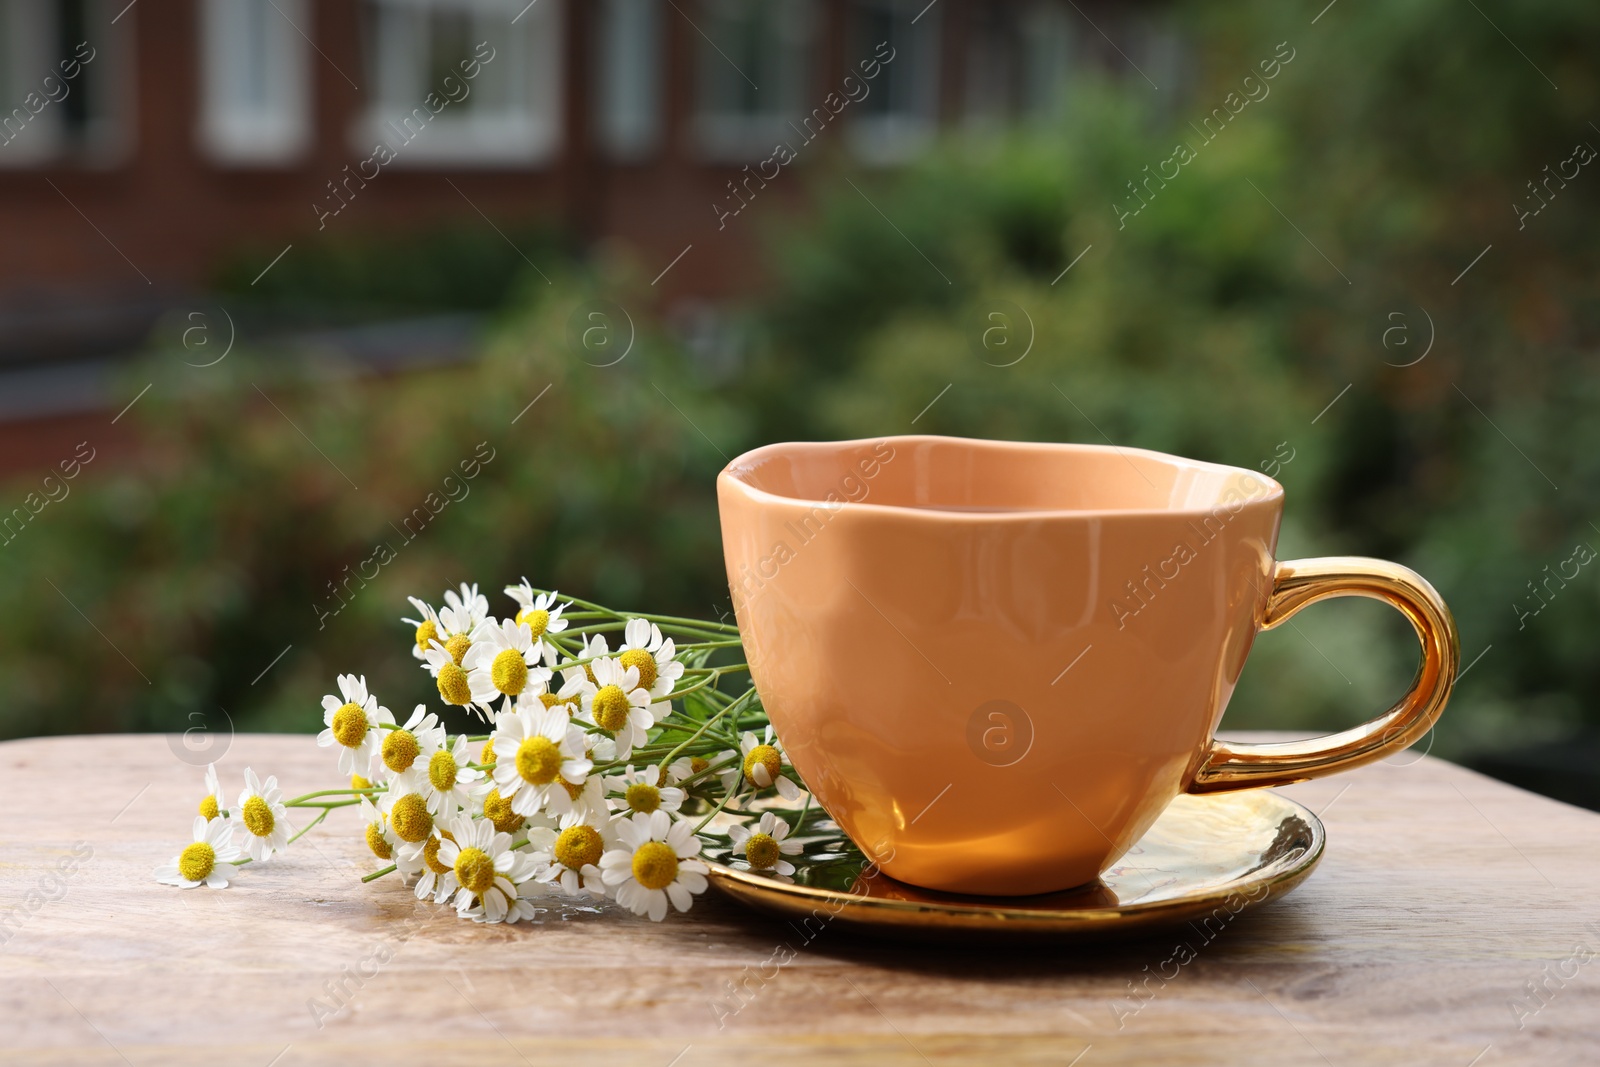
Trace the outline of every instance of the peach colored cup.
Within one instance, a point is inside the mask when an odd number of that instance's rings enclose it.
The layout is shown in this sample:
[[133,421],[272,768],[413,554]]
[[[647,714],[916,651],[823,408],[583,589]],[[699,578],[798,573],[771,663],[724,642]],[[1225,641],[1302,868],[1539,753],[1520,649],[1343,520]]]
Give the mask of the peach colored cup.
[[[718,490],[725,558],[739,626],[757,690],[795,767],[822,805],[891,877],[922,887],[960,893],[1019,895],[1060,890],[1092,881],[1136,841],[1177,794],[1284,784],[1371,762],[1422,737],[1443,710],[1459,661],[1454,623],[1440,598],[1422,577],[1393,563],[1348,557],[1278,563],[1273,557],[1284,497],[1280,484],[1256,472],[1133,449],[916,436],[830,443],[773,444],[744,454],[720,472]],[[1228,744],[1212,737],[1257,634],[1318,599],[1364,595],[1390,602],[1414,624],[1424,655],[1412,688],[1394,708],[1358,728],[1307,741],[1267,745]]]

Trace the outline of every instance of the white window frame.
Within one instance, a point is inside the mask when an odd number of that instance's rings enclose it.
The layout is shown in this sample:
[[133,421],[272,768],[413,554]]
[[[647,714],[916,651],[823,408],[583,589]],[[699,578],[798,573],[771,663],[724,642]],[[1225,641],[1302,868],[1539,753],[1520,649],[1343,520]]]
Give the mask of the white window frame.
[[917,38],[921,54],[912,53],[903,40],[889,43],[897,49],[894,59],[885,67],[873,89],[874,94],[887,92],[886,76],[900,77],[908,64],[912,66],[909,100],[898,101],[894,110],[886,114],[861,111],[851,117],[848,133],[850,145],[857,158],[868,165],[892,165],[908,161],[928,147],[938,132],[943,41],[941,7],[916,0],[850,0],[847,39],[850,43],[846,58],[850,64],[871,55],[879,42],[865,39],[870,35],[858,17],[866,8],[892,12],[896,18],[909,20],[908,31]]
[[[14,121],[4,129],[8,140],[0,145],[0,170],[47,166],[63,163],[102,168],[115,166],[125,159],[133,144],[132,117],[135,113],[134,80],[129,75],[128,55],[134,37],[134,14],[130,11],[113,26],[114,0],[85,0],[85,31],[94,55],[88,64],[80,64],[80,76],[67,82],[61,70],[40,57],[56,54],[58,0],[6,0],[0,7],[0,18],[6,21],[1,39],[8,50],[0,67],[0,124],[11,118],[19,108],[30,115],[26,124]],[[73,94],[88,94],[92,114],[80,135],[70,138],[62,123],[62,103]],[[35,113],[27,105],[30,93],[42,96],[46,76],[67,84],[67,95],[48,103]]]
[[658,151],[663,141],[665,89],[665,0],[598,0],[593,70],[594,126],[599,143],[610,160],[626,163],[640,162]]
[[[351,148],[365,156],[381,141],[395,151],[391,166],[406,168],[470,167],[481,168],[525,168],[552,162],[562,146],[564,124],[564,0],[460,0],[369,0],[369,13],[377,16],[369,26],[368,92],[373,102],[351,131]],[[446,105],[409,141],[402,133],[404,120],[425,106],[427,94],[445,95],[441,86],[425,84],[416,71],[416,50],[422,45],[403,15],[462,10],[475,16],[474,36],[495,50],[480,76],[507,80],[512,104],[504,111],[486,113]]]
[[[202,93],[198,137],[202,149],[214,162],[247,166],[288,165],[304,157],[312,143],[312,125],[308,35],[313,31],[309,0],[200,0],[200,60]],[[265,98],[254,102],[244,98],[239,79],[251,63],[259,63]],[[262,21],[253,25],[246,5],[254,5]]]
[[[704,18],[704,36],[697,35],[694,134],[701,157],[717,163],[747,163],[769,156],[778,142],[792,143],[800,133],[797,126],[814,106],[821,105],[816,76],[821,15],[814,0],[703,0],[698,13],[714,16],[716,8],[765,7],[785,20],[779,31],[787,37],[780,46],[789,51],[779,72],[744,70],[717,40],[714,18]],[[760,103],[772,102],[772,108],[756,112],[722,108],[709,96],[713,77],[727,79],[729,73],[755,82]]]

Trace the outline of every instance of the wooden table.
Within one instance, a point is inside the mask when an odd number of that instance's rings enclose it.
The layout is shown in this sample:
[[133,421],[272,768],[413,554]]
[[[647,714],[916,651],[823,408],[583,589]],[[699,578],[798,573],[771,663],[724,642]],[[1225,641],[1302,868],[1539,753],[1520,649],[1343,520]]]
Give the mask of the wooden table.
[[[245,868],[229,890],[183,892],[153,883],[150,871],[186,844],[203,771],[180,760],[163,735],[21,740],[0,745],[0,1060],[7,1064],[401,1065],[551,1064],[695,1067],[704,1064],[1047,1064],[1051,1067],[1194,1063],[1470,1065],[1600,1063],[1600,817],[1414,754],[1287,792],[1323,815],[1330,839],[1321,868],[1294,894],[1238,920],[1207,945],[1190,929],[1114,946],[961,948],[874,943],[829,930],[777,968],[796,931],[708,894],[689,916],[656,925],[606,906],[555,906],[535,925],[478,927],[416,900],[397,883],[360,884],[368,862],[352,810],[338,812],[273,865]],[[308,736],[238,735],[220,766],[235,790],[245,764],[278,775],[291,795],[328,784],[331,760]],[[759,991],[741,1012],[716,1020],[730,981]],[[1198,947],[1192,963],[1163,966],[1183,939]],[[64,856],[80,861],[65,878],[50,876]]]

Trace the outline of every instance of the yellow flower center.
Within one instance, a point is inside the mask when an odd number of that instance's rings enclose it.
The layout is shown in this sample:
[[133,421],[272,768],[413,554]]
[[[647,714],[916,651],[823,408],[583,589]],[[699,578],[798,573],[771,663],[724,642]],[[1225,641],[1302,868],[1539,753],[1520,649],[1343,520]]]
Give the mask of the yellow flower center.
[[765,744],[755,746],[746,756],[743,765],[744,777],[753,785],[764,788],[763,784],[756,779],[752,771],[759,765],[765,769],[767,780],[766,785],[771,785],[776,781],[781,770],[781,755],[775,747]]
[[205,842],[194,842],[185,848],[180,855],[177,865],[179,874],[189,881],[203,881],[214,869],[216,861],[215,851],[211,845]]
[[520,612],[516,617],[515,622],[520,625],[529,625],[533,639],[538,640],[546,631],[550,621],[550,614],[547,610],[530,608]]
[[619,661],[623,667],[633,667],[637,669],[639,686],[648,690],[654,686],[658,676],[656,661],[651,653],[642,649],[630,649],[621,653]]
[[691,775],[699,773],[707,769],[710,765],[709,759],[702,757],[696,756],[690,758],[690,769]]
[[418,650],[425,652],[430,648],[432,642],[438,638],[438,627],[436,622],[430,618],[417,625],[415,632],[415,639]]
[[199,803],[198,811],[209,821],[219,816],[219,807],[215,795],[207,795]]
[[438,852],[442,843],[442,838],[437,836],[430,836],[423,850],[423,856],[424,862],[428,869],[437,875],[451,872],[452,868],[438,860]]
[[575,785],[563,778],[558,780],[558,784],[563,788],[571,800],[576,801],[582,794],[584,789],[584,785]]
[[512,811],[510,801],[502,797],[497,789],[492,789],[485,798],[483,808],[484,817],[490,820],[498,832],[514,833],[524,825],[526,819]]
[[331,724],[331,730],[336,741],[344,747],[352,748],[359,747],[368,732],[368,719],[363,709],[355,703],[345,703],[335,712]]
[[491,677],[496,689],[505,694],[513,696],[520,694],[527,684],[528,678],[528,669],[522,653],[512,649],[505,649],[497,654],[491,664]]
[[597,691],[592,701],[592,711],[596,723],[601,729],[614,733],[626,727],[631,706],[625,692],[618,685],[605,685]]
[[467,705],[471,700],[471,690],[466,671],[458,665],[453,663],[444,665],[440,670],[437,677],[437,687],[442,698],[448,703],[454,705]]
[[[568,705],[575,703],[575,697],[571,697],[564,699],[553,693],[546,692],[539,694],[540,703],[546,708],[549,708],[564,704]],[[572,710],[569,706],[569,714]]]
[[356,789],[371,789],[373,784],[369,779],[354,773],[351,777],[351,788]]
[[454,868],[458,880],[464,888],[480,896],[495,883],[495,870],[492,858],[484,851],[475,847],[468,847],[459,852]]
[[433,828],[433,819],[422,796],[412,792],[395,801],[389,813],[390,822],[398,836],[405,842],[414,843],[421,841],[429,835]]
[[780,855],[780,847],[775,838],[765,833],[758,832],[751,835],[747,842],[745,849],[746,858],[753,869],[769,869],[777,863]]
[[381,751],[383,763],[392,771],[398,773],[408,770],[413,764],[420,752],[420,747],[417,739],[413,733],[403,728],[388,732],[383,741]]
[[674,882],[678,872],[679,862],[674,850],[664,842],[650,841],[640,846],[635,852],[632,861],[632,875],[638,883],[648,889],[663,889]]
[[480,764],[485,765],[492,765],[497,761],[492,739],[485,741],[480,751]]
[[275,826],[275,818],[267,802],[261,796],[252,796],[243,805],[242,818],[248,830],[255,836],[264,837],[272,833]]
[[661,801],[661,795],[659,789],[655,786],[640,782],[629,785],[625,794],[626,802],[632,811],[644,813],[652,813],[660,807]]
[[560,833],[554,847],[554,856],[557,861],[571,870],[581,870],[584,866],[598,864],[603,853],[604,844],[601,835],[591,826],[581,824],[569,827]]
[[471,646],[471,639],[466,634],[455,634],[444,643],[445,649],[451,656],[456,666],[462,665],[464,657]]
[[393,855],[393,849],[389,842],[384,836],[380,824],[375,821],[367,825],[365,835],[366,843],[375,856],[384,860],[390,860]]
[[451,752],[441,749],[434,754],[429,761],[428,770],[429,781],[437,791],[446,792],[454,788],[457,779],[458,765]]
[[534,736],[525,739],[520,743],[516,757],[516,764],[519,775],[527,782],[537,785],[548,785],[558,778],[563,757],[557,744],[544,736]]

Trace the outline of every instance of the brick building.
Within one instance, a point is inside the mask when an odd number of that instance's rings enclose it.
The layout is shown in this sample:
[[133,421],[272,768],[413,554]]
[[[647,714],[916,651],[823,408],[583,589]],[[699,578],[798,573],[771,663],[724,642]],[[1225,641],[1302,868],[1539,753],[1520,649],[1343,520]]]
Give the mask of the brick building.
[[[750,271],[754,227],[720,227],[721,213],[745,202],[733,185],[769,163],[775,144],[825,139],[869,164],[892,164],[913,154],[939,129],[1047,114],[1076,62],[1148,69],[1172,63],[1170,38],[1125,8],[1047,0],[222,0],[0,0],[0,368],[109,353],[134,347],[160,311],[205,288],[220,257],[253,247],[304,246],[331,230],[374,232],[455,220],[473,227],[550,220],[583,241],[615,236],[634,244],[644,262],[665,265],[692,243],[697,247],[662,284],[669,293],[714,296],[737,290]],[[787,181],[771,201],[792,203],[801,183]]]

